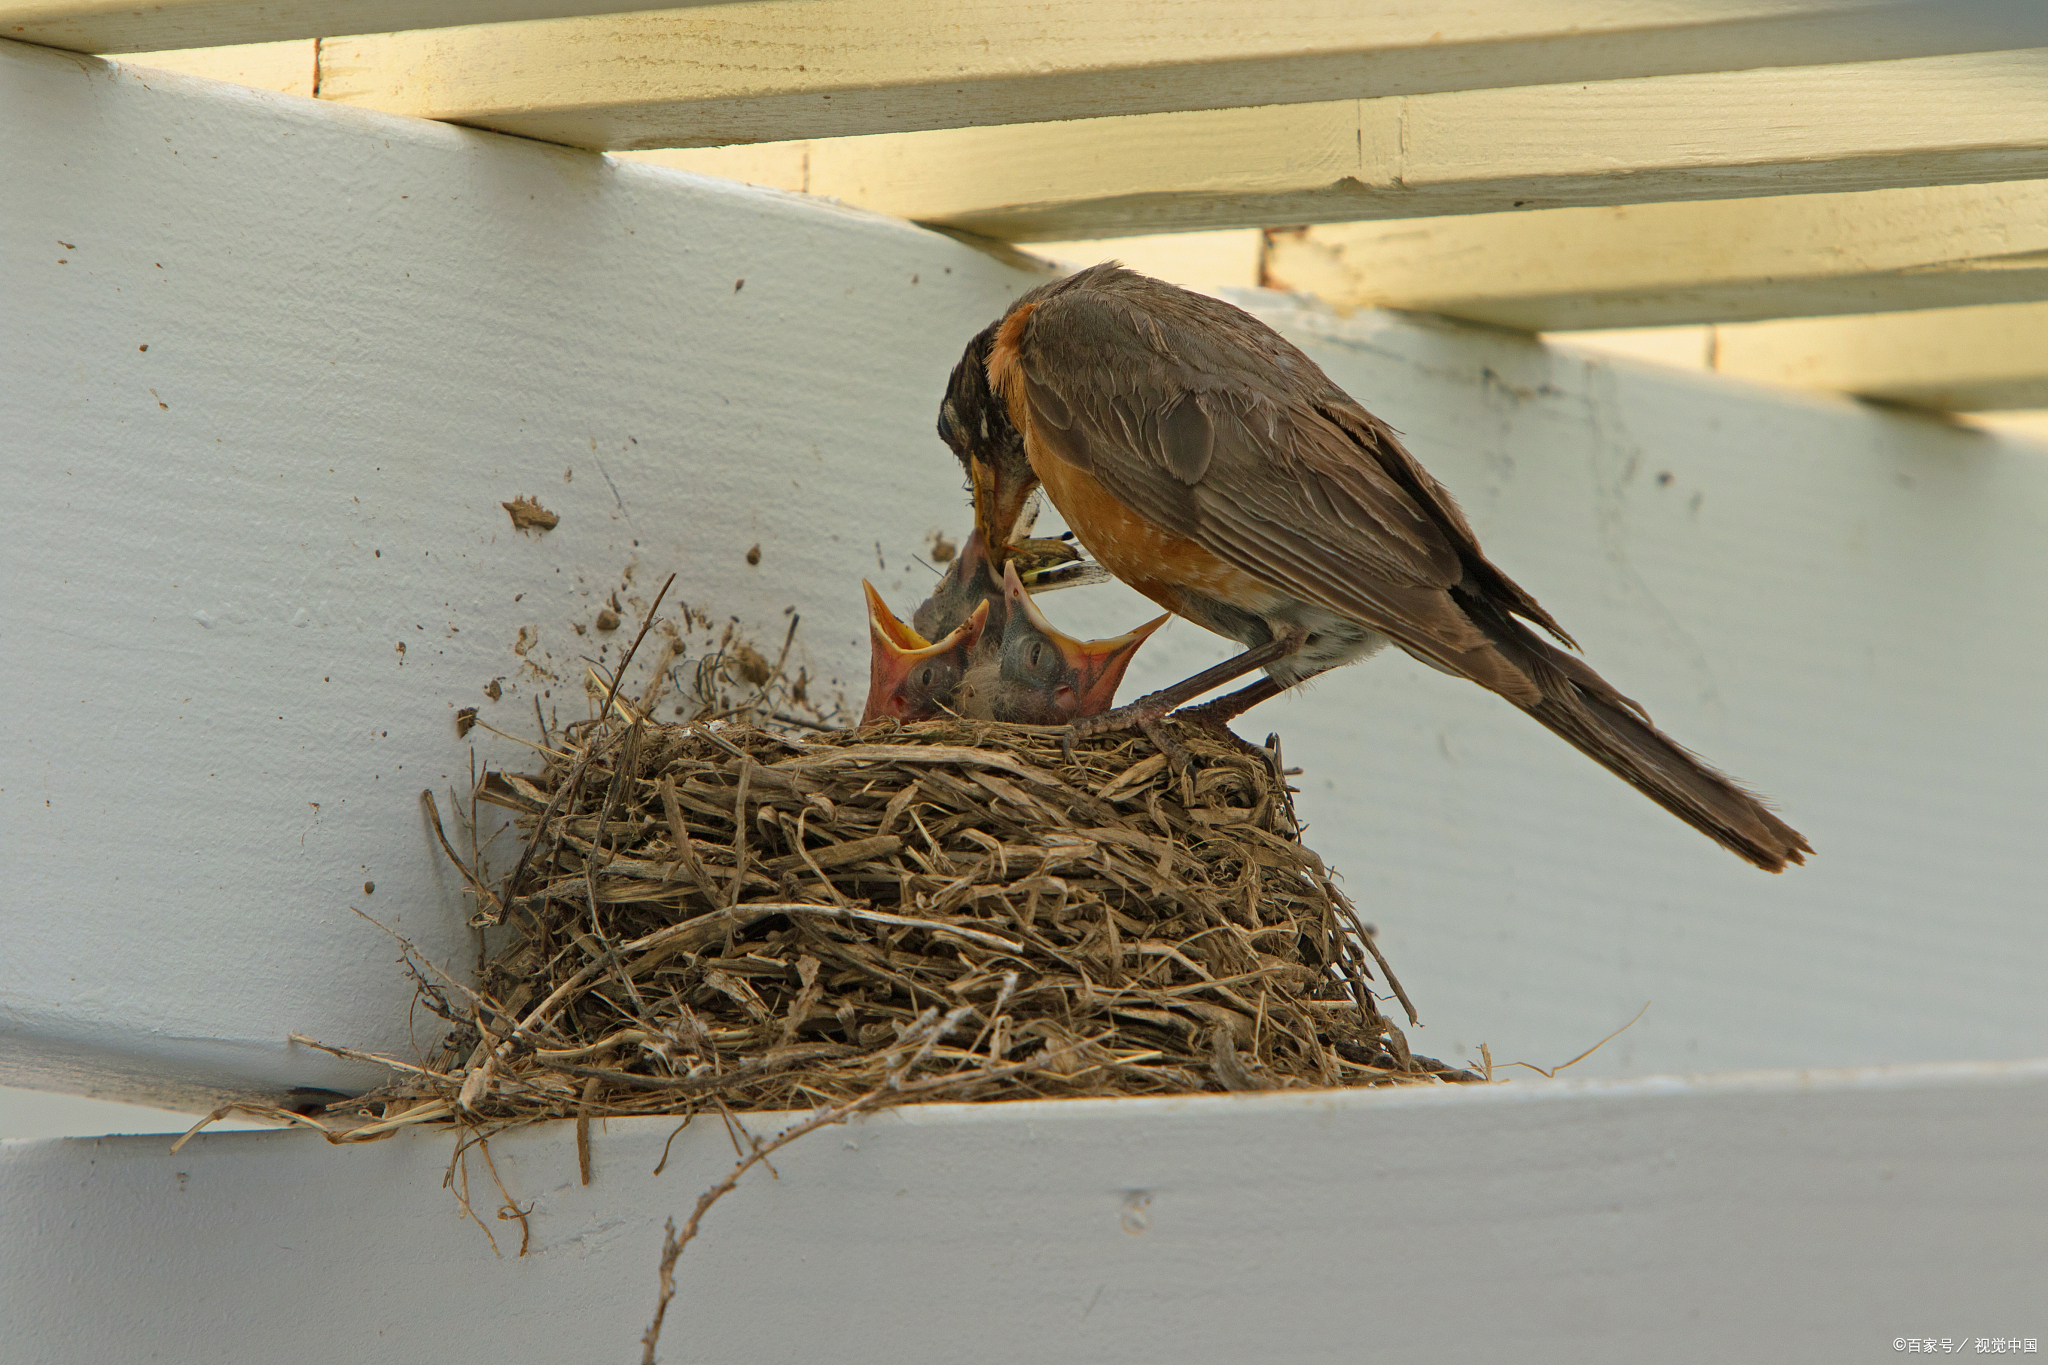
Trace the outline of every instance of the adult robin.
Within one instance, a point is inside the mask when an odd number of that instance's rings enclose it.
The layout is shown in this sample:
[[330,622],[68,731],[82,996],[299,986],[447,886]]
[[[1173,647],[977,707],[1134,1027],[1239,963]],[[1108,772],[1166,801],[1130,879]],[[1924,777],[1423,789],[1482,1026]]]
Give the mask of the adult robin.
[[1485,557],[1458,506],[1383,424],[1268,326],[1232,305],[1142,276],[1109,263],[1030,290],[970,342],[942,401],[938,431],[968,469],[979,528],[1003,527],[1040,485],[1097,563],[1165,608],[1245,646],[1244,653],[1134,703],[1075,723],[1081,735],[1134,726],[1164,738],[1158,722],[1193,697],[1261,668],[1265,677],[1181,716],[1215,726],[1319,672],[1364,658],[1391,641],[1425,663],[1495,691],[1692,826],[1773,873],[1813,850],[1749,793],[1655,729],[1646,712],[1574,656],[1540,638],[1526,622],[1577,648],[1551,616]]

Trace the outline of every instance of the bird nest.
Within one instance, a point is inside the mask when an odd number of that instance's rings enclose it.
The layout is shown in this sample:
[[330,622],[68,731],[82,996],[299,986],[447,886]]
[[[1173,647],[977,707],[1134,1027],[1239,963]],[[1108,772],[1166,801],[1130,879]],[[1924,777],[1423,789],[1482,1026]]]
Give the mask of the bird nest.
[[534,775],[487,774],[476,797],[514,812],[525,846],[512,875],[496,887],[469,864],[475,923],[510,930],[471,991],[416,965],[423,1002],[455,1025],[436,1057],[378,1093],[344,1105],[375,1127],[462,1114],[473,1121],[814,1108],[890,1092],[903,1099],[988,1100],[1393,1084],[1471,1079],[1468,1074],[1415,1054],[1379,1007],[1374,981],[1408,1002],[1321,859],[1303,845],[1277,758],[1196,729],[1180,733],[1197,762],[1178,772],[1141,737],[1107,737],[1062,754],[1063,729],[949,720],[795,738],[742,724],[665,725],[614,716],[566,726]]

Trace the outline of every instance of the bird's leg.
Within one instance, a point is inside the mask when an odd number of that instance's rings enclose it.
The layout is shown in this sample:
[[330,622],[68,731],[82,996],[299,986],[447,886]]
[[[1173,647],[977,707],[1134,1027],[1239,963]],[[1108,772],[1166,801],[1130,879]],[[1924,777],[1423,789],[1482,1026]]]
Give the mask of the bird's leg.
[[1278,695],[1287,689],[1270,677],[1262,677],[1243,688],[1203,704],[1183,708],[1173,713],[1172,718],[1211,728],[1219,728],[1252,707]]
[[[1126,729],[1137,729],[1146,734],[1180,768],[1189,760],[1184,747],[1164,736],[1159,723],[1192,698],[1298,651],[1307,636],[1301,627],[1290,627],[1266,642],[1134,702],[1072,722],[1065,744],[1070,756],[1075,740]],[[1203,707],[1194,708],[1183,717],[1206,728],[1223,728],[1223,722],[1284,689],[1267,677]]]

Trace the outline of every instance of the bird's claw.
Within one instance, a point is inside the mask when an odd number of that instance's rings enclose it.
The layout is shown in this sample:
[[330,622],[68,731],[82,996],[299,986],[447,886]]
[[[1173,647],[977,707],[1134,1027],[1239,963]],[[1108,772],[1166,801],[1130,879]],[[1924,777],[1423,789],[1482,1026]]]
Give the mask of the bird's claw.
[[1176,772],[1185,772],[1192,763],[1192,756],[1185,746],[1163,726],[1169,710],[1146,699],[1094,715],[1076,718],[1069,726],[1062,742],[1063,754],[1068,762],[1074,761],[1077,740],[1125,730],[1137,730],[1153,743],[1167,758]]
[[1142,719],[1136,722],[1136,726],[1167,758],[1170,766],[1177,775],[1185,775],[1192,766],[1193,758],[1188,749],[1174,736],[1165,729],[1162,719]]

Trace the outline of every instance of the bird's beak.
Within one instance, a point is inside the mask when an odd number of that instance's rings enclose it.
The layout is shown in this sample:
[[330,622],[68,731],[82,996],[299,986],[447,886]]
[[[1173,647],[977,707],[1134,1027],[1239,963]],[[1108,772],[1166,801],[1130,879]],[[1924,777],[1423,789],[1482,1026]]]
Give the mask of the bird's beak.
[[970,459],[969,471],[976,526],[987,548],[993,568],[1000,569],[1010,556],[1010,534],[1021,516],[1033,488],[1029,481],[1004,478],[994,466],[977,455]]
[[1170,618],[1166,613],[1125,634],[1101,640],[1082,641],[1061,632],[1040,612],[1011,562],[1004,567],[1005,598],[1010,611],[1024,613],[1026,620],[1058,648],[1070,671],[1074,693],[1073,719],[1104,713],[1113,706],[1115,694],[1139,647]]
[[871,643],[871,687],[861,721],[863,725],[888,715],[900,719],[921,719],[922,715],[911,716],[905,685],[920,665],[930,659],[957,654],[956,663],[964,664],[966,654],[979,639],[988,619],[988,603],[984,600],[967,621],[937,642],[927,642],[912,627],[894,616],[870,582],[862,579],[869,612]]
[[867,601],[872,637],[878,641],[885,639],[898,649],[908,651],[926,648],[931,644],[916,632],[909,624],[894,616],[872,584],[864,578],[862,584]]
[[1000,576],[1000,565],[994,561],[990,551],[990,543],[982,532],[979,523],[979,505],[977,502],[977,522],[975,532],[968,537],[957,553],[953,570],[960,584],[972,584],[984,562],[988,567],[991,586]]

